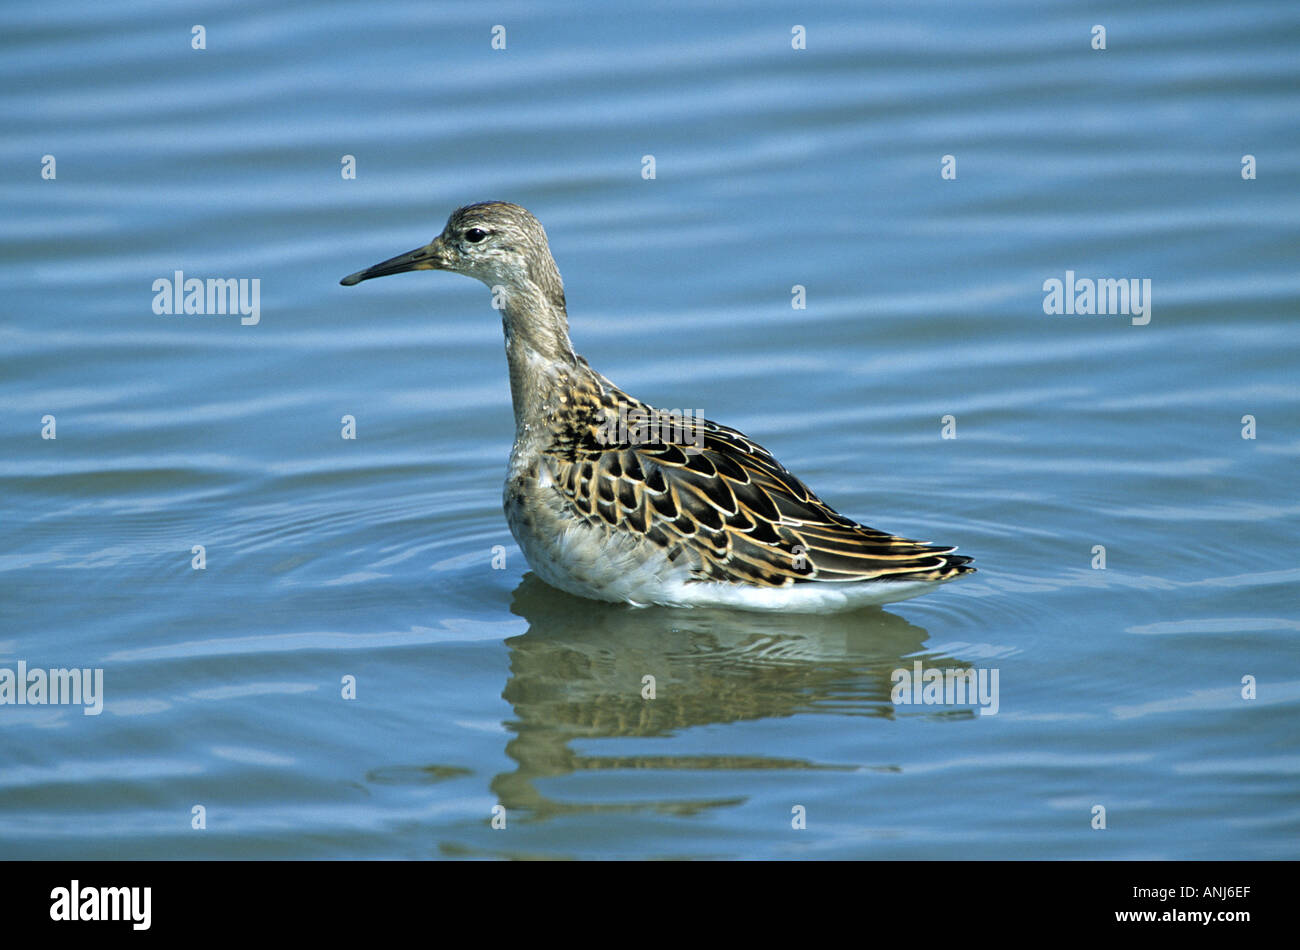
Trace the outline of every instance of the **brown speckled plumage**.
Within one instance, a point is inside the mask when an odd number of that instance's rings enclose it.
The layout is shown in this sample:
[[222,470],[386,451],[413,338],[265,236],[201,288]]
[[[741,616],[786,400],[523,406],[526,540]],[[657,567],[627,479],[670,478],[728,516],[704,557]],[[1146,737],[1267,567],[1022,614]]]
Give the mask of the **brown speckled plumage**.
[[[737,431],[689,414],[656,415],[655,409],[621,391],[575,354],[569,341],[563,286],[541,225],[523,207],[487,201],[458,209],[432,243],[344,279],[345,284],[411,269],[446,269],[476,277],[489,286],[501,308],[517,430],[503,498],[508,522],[534,570],[553,585],[586,596],[637,603],[721,603],[757,609],[825,609],[904,598],[974,570],[953,548],[920,543],[863,526],[831,509],[762,447]],[[618,420],[659,419],[664,424],[629,432]],[[760,592],[797,588],[811,596],[763,596]],[[812,597],[812,589],[844,591],[844,596]]]

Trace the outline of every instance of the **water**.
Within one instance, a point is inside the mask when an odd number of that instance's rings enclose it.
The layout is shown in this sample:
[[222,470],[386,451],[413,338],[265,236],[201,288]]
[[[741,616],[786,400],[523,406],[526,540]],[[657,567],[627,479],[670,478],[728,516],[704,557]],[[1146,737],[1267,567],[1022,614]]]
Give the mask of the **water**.
[[[1300,827],[1297,354],[1300,11],[1291,4],[1034,5],[822,4],[802,15],[808,49],[793,51],[787,4],[594,5],[561,20],[524,5],[229,4],[181,14],[167,3],[7,6],[0,15],[3,194],[0,351],[0,666],[103,668],[103,715],[65,706],[0,706],[0,856],[13,857],[1295,858]],[[339,277],[430,240],[455,205],[491,197],[521,202],[546,224],[567,288],[576,348],[632,394],[742,428],[844,512],[885,530],[961,546],[981,572],[918,600],[830,618],[630,609],[567,598],[528,575],[499,507],[512,424],[498,321],[480,284],[448,274],[411,274],[341,289]],[[891,703],[892,670],[923,666],[1000,671],[999,712]],[[1152,280],[1151,320],[1043,313],[1044,280],[1077,276]],[[154,279],[193,276],[260,279],[260,318],[154,314]],[[1107,26],[1107,50],[1089,48],[1092,24]],[[190,49],[193,23],[206,25],[206,50]],[[1242,180],[1242,155],[1256,156],[1258,179]],[[490,48],[496,23],[507,27],[507,50]]]

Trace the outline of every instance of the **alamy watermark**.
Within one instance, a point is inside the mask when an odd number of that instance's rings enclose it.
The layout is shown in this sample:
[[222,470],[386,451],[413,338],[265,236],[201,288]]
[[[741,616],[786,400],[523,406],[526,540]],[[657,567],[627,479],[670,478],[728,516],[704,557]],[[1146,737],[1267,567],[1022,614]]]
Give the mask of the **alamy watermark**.
[[1074,270],[1066,270],[1065,279],[1049,278],[1043,282],[1042,289],[1044,293],[1043,312],[1049,315],[1130,315],[1132,325],[1144,326],[1150,323],[1152,284],[1151,278],[1099,278],[1076,278]]
[[19,660],[16,670],[0,666],[0,705],[82,705],[84,715],[99,715],[103,708],[103,669],[76,668],[28,669],[26,661]]
[[54,921],[129,921],[135,931],[149,930],[151,926],[151,886],[109,887],[83,886],[78,879],[71,879],[69,887],[56,887],[50,893],[50,918]]
[[152,304],[153,312],[158,315],[216,315],[241,314],[241,324],[247,326],[257,325],[260,321],[260,278],[185,278],[183,272],[178,270],[169,278],[157,278],[151,286],[155,294]]
[[597,429],[597,440],[606,445],[671,444],[689,446],[694,450],[704,450],[703,421],[702,410],[647,410],[640,407],[629,409],[625,403],[619,402],[617,414],[606,409],[604,420]]
[[894,684],[890,697],[894,704],[978,706],[980,715],[996,715],[1000,707],[999,688],[1000,669],[994,668],[942,669],[936,668],[924,669],[921,661],[915,661],[911,669],[899,668],[892,671],[891,680]]

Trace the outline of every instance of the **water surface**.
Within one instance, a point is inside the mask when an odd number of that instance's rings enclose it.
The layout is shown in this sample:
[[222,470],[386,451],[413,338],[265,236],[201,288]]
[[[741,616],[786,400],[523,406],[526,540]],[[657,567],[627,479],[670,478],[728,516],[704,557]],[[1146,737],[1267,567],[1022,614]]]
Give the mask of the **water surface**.
[[[532,5],[238,3],[182,9],[160,3],[12,6],[0,11],[0,197],[0,666],[103,668],[103,715],[65,706],[0,706],[0,855],[13,858],[1294,858],[1300,825],[1297,305],[1300,13],[1292,4],[821,4],[796,16],[786,4],[590,4],[561,19]],[[430,240],[456,205],[495,197],[524,204],[544,222],[566,284],[575,346],[612,380],[654,405],[696,410],[754,436],[839,510],[888,531],[961,546],[981,572],[915,601],[824,618],[632,608],[571,599],[530,577],[499,508],[512,422],[498,320],[481,285],[449,274],[411,274],[341,289],[339,277]],[[1152,280],[1151,321],[1043,313],[1044,280],[1077,276]],[[1000,671],[1000,710],[893,704],[891,672],[924,667]],[[153,281],[186,276],[260,279],[260,318],[154,314]],[[1092,25],[1107,26],[1107,50],[1090,48]],[[191,49],[193,24],[206,26],[206,50]]]

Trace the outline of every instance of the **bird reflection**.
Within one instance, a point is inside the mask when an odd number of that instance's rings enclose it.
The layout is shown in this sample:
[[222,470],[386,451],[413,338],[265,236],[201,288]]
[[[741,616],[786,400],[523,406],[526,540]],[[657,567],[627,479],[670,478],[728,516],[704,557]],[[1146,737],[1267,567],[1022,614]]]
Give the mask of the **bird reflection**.
[[[576,598],[553,589],[529,573],[515,592],[511,610],[530,622],[526,634],[509,639],[511,675],[501,695],[514,707],[515,718],[506,725],[514,733],[505,750],[518,767],[493,779],[492,790],[507,810],[525,810],[535,819],[569,811],[651,810],[681,814],[737,803],[744,799],[564,803],[545,796],[535,787],[538,780],[586,770],[860,769],[860,762],[837,765],[812,762],[791,749],[787,755],[654,755],[639,741],[626,754],[579,752],[570,747],[575,740],[663,737],[696,726],[814,713],[893,718],[891,671],[922,658],[929,666],[939,658],[921,654],[927,631],[877,607],[830,615],[745,613],[720,609],[636,608]],[[945,666],[967,666],[944,656]]]

